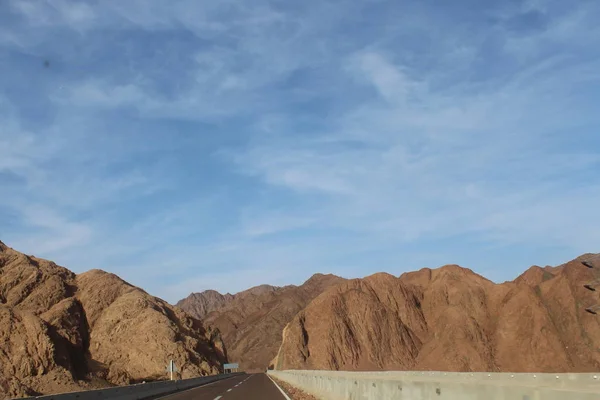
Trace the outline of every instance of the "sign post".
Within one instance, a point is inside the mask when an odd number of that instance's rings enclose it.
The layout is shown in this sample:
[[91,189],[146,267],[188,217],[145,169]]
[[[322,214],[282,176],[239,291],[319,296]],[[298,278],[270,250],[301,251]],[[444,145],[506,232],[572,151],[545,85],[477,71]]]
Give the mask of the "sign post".
[[223,365],[224,371],[224,373],[237,372],[239,368],[239,364],[237,363],[228,363]]
[[170,374],[170,380],[173,380],[173,373],[178,371],[173,360],[170,360],[170,361],[167,367],[167,372],[171,373]]

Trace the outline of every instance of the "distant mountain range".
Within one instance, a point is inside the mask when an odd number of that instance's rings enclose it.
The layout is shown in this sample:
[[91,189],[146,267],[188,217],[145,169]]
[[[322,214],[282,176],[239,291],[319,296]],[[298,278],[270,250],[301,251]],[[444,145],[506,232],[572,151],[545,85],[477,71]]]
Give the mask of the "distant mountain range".
[[600,303],[599,293],[583,287],[600,276],[600,254],[587,254],[557,267],[531,267],[512,282],[496,284],[468,269],[452,265],[406,273],[398,277],[385,273],[349,280],[332,275],[316,274],[301,285],[278,287],[263,285],[235,294],[222,294],[211,290],[191,295],[172,306],[111,274],[98,270],[76,274],[50,261],[19,253],[0,242],[0,399],[102,387],[164,378],[167,360],[174,359],[183,378],[218,373],[223,362],[239,362],[244,370],[255,371],[267,369],[416,370],[542,372],[573,372],[596,371],[600,370],[600,317],[585,311],[586,307]]
[[[219,329],[230,356],[248,370],[261,370],[269,366],[281,369],[388,370],[437,370],[458,371],[567,372],[598,371],[600,367],[600,317],[586,312],[586,307],[600,302],[599,295],[582,286],[597,277],[600,266],[600,254],[587,254],[561,266],[544,268],[533,266],[512,282],[496,284],[468,269],[455,265],[406,273],[399,278],[382,272],[362,279],[347,280],[330,275],[316,275],[302,285],[281,287],[261,286],[233,295],[224,295],[211,291],[193,294],[178,303],[179,307]],[[581,261],[596,265],[596,269],[587,268]]]
[[332,275],[316,274],[300,286],[291,285],[283,287],[277,287],[266,285],[257,286],[234,295],[228,294],[222,295],[212,290],[192,294],[176,304],[193,316],[218,329],[227,347],[229,359],[234,362],[239,361],[241,368],[250,371],[265,370],[277,352],[281,343],[282,331],[287,323],[312,300],[328,288],[345,281],[345,279]]

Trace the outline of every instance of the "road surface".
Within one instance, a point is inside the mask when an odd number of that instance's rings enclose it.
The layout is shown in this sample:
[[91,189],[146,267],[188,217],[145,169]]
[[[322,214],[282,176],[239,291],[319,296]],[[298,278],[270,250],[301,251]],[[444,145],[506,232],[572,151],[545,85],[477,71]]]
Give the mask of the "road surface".
[[160,400],[286,400],[286,398],[269,378],[265,373],[253,374],[237,376],[223,380],[163,397]]

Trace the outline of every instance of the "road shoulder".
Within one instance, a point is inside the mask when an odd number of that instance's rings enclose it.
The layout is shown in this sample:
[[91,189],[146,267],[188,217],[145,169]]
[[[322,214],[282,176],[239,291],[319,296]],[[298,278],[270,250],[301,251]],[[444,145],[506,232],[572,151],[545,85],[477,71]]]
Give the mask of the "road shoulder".
[[272,376],[269,376],[284,392],[291,400],[322,400],[301,390],[295,387]]

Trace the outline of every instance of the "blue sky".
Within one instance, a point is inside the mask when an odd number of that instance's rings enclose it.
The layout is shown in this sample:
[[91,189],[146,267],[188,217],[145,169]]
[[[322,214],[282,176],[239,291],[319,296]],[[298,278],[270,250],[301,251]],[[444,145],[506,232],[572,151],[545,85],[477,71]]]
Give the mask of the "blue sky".
[[558,264],[586,252],[600,252],[600,24],[600,3],[594,0],[566,1],[349,1],[110,1],[1,1],[0,7],[0,239],[20,251],[51,259],[77,272],[102,267],[172,302],[206,288],[235,292],[260,283],[282,284],[299,283],[315,272],[330,272],[351,278],[383,270],[397,275],[405,271],[457,262],[497,281],[511,280],[530,265]]

